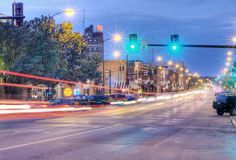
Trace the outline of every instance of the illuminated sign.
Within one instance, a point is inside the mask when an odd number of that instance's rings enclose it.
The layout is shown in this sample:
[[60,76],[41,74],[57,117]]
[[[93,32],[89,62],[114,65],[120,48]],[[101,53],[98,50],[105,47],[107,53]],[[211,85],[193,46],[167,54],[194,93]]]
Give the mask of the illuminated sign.
[[65,97],[69,97],[73,96],[73,92],[72,88],[68,88],[70,87],[66,88],[65,88],[63,92]]

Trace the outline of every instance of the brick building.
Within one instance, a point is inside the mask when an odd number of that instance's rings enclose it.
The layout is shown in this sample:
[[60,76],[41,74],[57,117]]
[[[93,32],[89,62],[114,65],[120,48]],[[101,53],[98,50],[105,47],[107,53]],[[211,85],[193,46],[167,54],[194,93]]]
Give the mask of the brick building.
[[85,29],[85,34],[84,32],[83,40],[84,42],[87,46],[85,51],[90,55],[98,55],[102,57],[104,54],[104,42],[103,31],[102,26],[98,25],[96,28],[96,30],[94,30],[94,26],[92,25],[89,26],[89,27]]

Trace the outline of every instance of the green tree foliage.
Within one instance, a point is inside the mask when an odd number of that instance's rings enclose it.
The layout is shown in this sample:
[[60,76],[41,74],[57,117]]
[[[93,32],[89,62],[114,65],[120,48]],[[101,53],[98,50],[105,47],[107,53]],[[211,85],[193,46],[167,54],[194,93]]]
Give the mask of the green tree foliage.
[[74,33],[73,30],[73,25],[67,22],[60,25],[58,32],[58,36],[57,36],[61,46],[60,49],[58,71],[59,69],[58,75],[61,75],[63,79],[75,81],[79,81],[86,82],[87,79],[99,81],[100,74],[96,69],[99,65],[101,61],[100,57],[95,56],[91,57],[85,52],[85,46],[84,46],[82,37],[80,33]]
[[53,34],[48,28],[50,22],[49,21],[47,17],[43,17],[41,18],[36,18],[33,20],[25,23],[25,28],[27,31],[26,35],[27,39],[25,41],[25,49],[15,60],[12,69],[13,70],[17,72],[32,74],[40,76],[53,77],[55,77],[55,73],[56,69],[55,63],[57,62],[58,42],[53,38]]
[[30,21],[24,23],[23,27],[14,27],[9,23],[0,23],[0,69],[2,69],[24,73],[47,77],[85,82],[87,79],[99,81],[100,75],[96,70],[101,61],[101,57],[95,56],[89,56],[84,52],[85,48],[81,34],[73,32],[73,27],[71,23],[64,23],[60,25],[56,25],[53,18],[49,19],[48,17],[43,16],[40,18],[36,18]]

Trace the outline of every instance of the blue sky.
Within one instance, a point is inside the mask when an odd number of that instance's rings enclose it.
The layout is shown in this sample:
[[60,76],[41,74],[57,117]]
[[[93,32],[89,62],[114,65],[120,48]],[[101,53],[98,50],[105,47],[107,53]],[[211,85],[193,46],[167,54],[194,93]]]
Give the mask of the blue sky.
[[[149,42],[162,43],[168,43],[171,34],[179,34],[182,43],[195,44],[230,44],[230,37],[236,33],[236,12],[235,8],[236,4],[236,0],[98,0],[27,0],[21,0],[25,6],[25,16],[29,19],[42,15],[52,14],[67,8],[73,8],[79,11],[86,8],[86,25],[93,24],[95,25],[100,24],[104,26],[104,31],[106,36],[114,32],[122,32],[125,36],[129,33],[138,33],[139,37]],[[225,49],[184,49],[176,56],[167,52],[169,51],[164,48],[150,49],[138,55],[131,56],[132,59],[143,59],[147,62],[153,61],[153,56],[162,55],[166,60],[170,59],[183,62],[194,72],[198,72],[204,75],[217,75],[224,66],[227,50]],[[11,14],[11,0],[4,0],[0,6],[0,13]],[[82,14],[78,14],[70,20],[75,24],[75,30],[82,31]],[[111,53],[114,48],[120,48],[108,42],[106,49],[106,54],[108,58],[112,58]],[[67,18],[62,15],[57,17],[57,22],[59,23]]]

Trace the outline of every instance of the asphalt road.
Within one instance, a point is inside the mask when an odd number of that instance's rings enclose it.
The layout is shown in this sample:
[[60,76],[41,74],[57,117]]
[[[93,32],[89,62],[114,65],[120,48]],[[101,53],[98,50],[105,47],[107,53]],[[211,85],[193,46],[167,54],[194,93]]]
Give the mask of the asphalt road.
[[0,121],[0,160],[236,160],[236,130],[231,121],[230,116],[226,115],[219,118],[211,107],[213,95],[209,93],[204,94],[190,95],[183,98],[176,98],[171,100],[145,104],[140,104],[132,106],[104,108],[85,112],[81,112],[68,116],[54,118],[26,119]]

